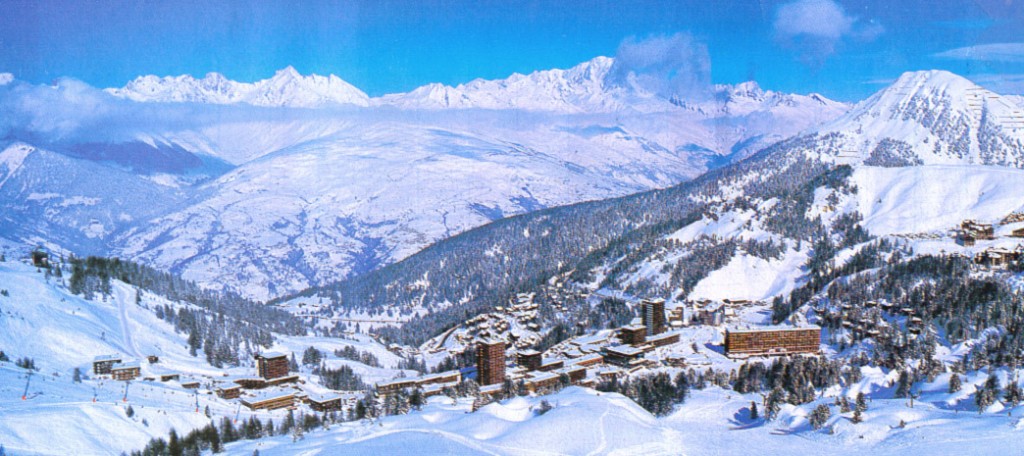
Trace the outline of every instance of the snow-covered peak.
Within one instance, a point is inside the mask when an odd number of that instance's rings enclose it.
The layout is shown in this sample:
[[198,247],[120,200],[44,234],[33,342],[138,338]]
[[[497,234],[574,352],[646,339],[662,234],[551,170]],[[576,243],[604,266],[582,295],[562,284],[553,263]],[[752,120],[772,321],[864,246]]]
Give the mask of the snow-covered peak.
[[557,69],[537,71],[526,75],[515,73],[506,78],[494,80],[477,79],[454,87],[437,84],[429,84],[407,93],[387,95],[377,100],[378,104],[396,106],[402,108],[433,109],[455,108],[520,109],[535,111],[576,112],[603,112],[621,109],[628,105],[613,93],[616,89],[605,89],[604,80],[614,60],[607,57],[598,57],[567,69]]
[[0,86],[8,84],[14,81],[14,75],[11,73],[3,72],[5,73],[0,73]]
[[862,162],[871,165],[894,166],[913,164],[983,164],[1024,167],[1024,117],[1018,104],[1011,99],[990,91],[962,77],[947,71],[933,70],[904,73],[891,85],[858,104],[848,113],[821,127],[817,131],[832,138],[824,156],[839,156],[840,161]]
[[233,81],[218,73],[210,73],[200,80],[188,75],[160,77],[151,75],[140,76],[122,88],[106,90],[113,95],[141,102],[190,102],[220,104],[245,103],[260,106],[315,107],[346,104],[364,106],[369,105],[369,96],[337,76],[302,75],[293,67],[289,66],[276,72],[273,77],[252,83],[245,83]]

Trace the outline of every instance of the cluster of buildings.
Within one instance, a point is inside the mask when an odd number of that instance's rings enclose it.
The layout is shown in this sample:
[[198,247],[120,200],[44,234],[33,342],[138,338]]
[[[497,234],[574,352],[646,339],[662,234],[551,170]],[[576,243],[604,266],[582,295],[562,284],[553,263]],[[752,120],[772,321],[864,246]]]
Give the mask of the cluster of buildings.
[[[109,376],[115,380],[124,381],[134,380],[141,376],[141,362],[137,360],[124,359],[121,355],[101,355],[95,357],[93,361],[93,371],[96,376]],[[155,363],[156,356],[152,356],[147,359]]]
[[[980,222],[973,220],[965,220],[961,224],[956,236],[957,242],[961,245],[969,247],[974,246],[978,240],[996,240],[995,229],[994,225]],[[1024,215],[1020,214],[1012,214],[1001,222],[1003,224],[1015,223],[1024,221]],[[1010,237],[1024,238],[1024,226],[1011,230]]]
[[1010,249],[998,247],[992,247],[976,254],[974,258],[975,263],[992,268],[1004,268],[1024,258],[1024,246],[1018,245],[1016,249]]

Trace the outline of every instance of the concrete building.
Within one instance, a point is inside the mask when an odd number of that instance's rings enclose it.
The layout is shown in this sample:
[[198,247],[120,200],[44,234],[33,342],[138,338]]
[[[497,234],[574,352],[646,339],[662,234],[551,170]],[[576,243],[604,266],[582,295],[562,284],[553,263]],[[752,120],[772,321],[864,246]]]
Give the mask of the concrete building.
[[542,364],[542,354],[535,350],[521,350],[517,352],[517,364],[520,366],[525,368],[530,371],[535,371],[540,369]]
[[647,335],[651,336],[659,334],[665,331],[666,326],[665,307],[665,300],[660,299],[646,299],[641,302],[641,323],[647,327]]
[[291,407],[295,405],[295,394],[281,392],[263,395],[252,398],[245,398],[241,400],[241,404],[253,410],[263,409],[272,410]]
[[625,344],[636,346],[645,344],[648,333],[648,326],[642,325],[631,325],[620,328],[618,332],[619,334],[619,339]]
[[101,355],[95,357],[93,363],[93,370],[95,375],[107,375],[111,374],[111,370],[114,365],[122,362],[122,359],[120,355]]
[[266,353],[256,354],[255,357],[257,364],[257,375],[265,379],[272,379],[287,376],[289,372],[289,364],[287,355],[282,353],[268,352]]
[[499,384],[504,381],[505,373],[505,342],[496,340],[485,339],[477,342],[477,381],[480,386]]
[[136,361],[131,361],[133,362],[120,363],[113,365],[110,372],[114,379],[124,381],[133,380],[139,377],[141,373],[141,368],[140,363]]
[[797,328],[789,327],[752,330],[727,330],[725,336],[725,353],[727,357],[738,358],[756,356],[789,355],[794,354],[817,354],[820,350],[820,326]]

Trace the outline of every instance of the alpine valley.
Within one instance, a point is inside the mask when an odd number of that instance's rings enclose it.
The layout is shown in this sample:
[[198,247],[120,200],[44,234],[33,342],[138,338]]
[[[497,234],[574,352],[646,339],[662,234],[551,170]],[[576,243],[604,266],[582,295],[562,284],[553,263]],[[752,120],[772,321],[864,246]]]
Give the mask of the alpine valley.
[[[1024,108],[1021,97],[1003,96],[948,71],[911,71],[853,106],[816,95],[763,90],[756,82],[692,87],[685,95],[664,96],[635,78],[621,78],[615,59],[599,57],[573,67],[450,86],[431,84],[405,93],[371,97],[336,76],[301,75],[291,67],[251,84],[212,73],[202,78],[142,76],[122,87],[101,90],[67,78],[42,86],[0,76],[0,202],[0,454],[384,454],[634,454],[826,453],[1013,454],[1024,430],[1020,369],[1024,348]],[[801,346],[800,331],[817,338]]]

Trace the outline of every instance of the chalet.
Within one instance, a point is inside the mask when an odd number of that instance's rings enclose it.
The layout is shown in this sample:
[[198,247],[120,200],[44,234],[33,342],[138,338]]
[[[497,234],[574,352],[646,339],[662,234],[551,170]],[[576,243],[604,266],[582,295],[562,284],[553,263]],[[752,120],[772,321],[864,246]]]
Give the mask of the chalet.
[[820,326],[799,328],[780,328],[753,330],[727,330],[725,336],[725,355],[732,358],[742,357],[799,354],[817,354],[820,350]]
[[273,410],[291,407],[295,404],[295,393],[278,392],[274,393],[266,394],[252,398],[245,398],[241,400],[241,404],[253,410],[265,409],[266,410]]
[[187,382],[181,383],[182,388],[189,389],[197,389],[200,387],[200,383],[197,381],[190,381],[192,382]]
[[270,379],[287,376],[289,372],[289,364],[287,355],[282,353],[270,352],[255,355],[257,366],[257,375],[265,379]]
[[342,408],[342,399],[340,396],[332,395],[314,395],[310,394],[307,400],[311,409],[318,412],[323,412],[340,411]]
[[150,364],[155,364],[159,363],[159,357],[155,355],[151,355],[147,356],[147,362]]
[[1011,236],[1014,237],[1020,238],[1024,238],[1024,227],[1020,228],[1019,228],[1012,231]]
[[479,389],[480,395],[484,396],[499,397],[503,392],[503,386],[502,382],[497,384],[494,384],[482,386]]
[[972,236],[976,239],[981,240],[991,240],[995,238],[994,233],[994,228],[992,224],[986,224],[971,220],[964,220],[961,225],[961,233]]
[[956,239],[958,244],[967,247],[972,247],[976,245],[976,239],[973,235],[965,233],[960,233]]
[[114,364],[111,369],[112,379],[124,381],[133,380],[139,377],[141,370],[140,363],[136,361]]
[[216,389],[217,396],[223,399],[232,399],[239,398],[241,394],[242,387],[237,385],[233,386],[230,386]]
[[180,378],[180,374],[174,373],[167,373],[165,374],[161,374],[160,373],[159,378],[161,382],[166,382],[174,380],[179,380]]
[[111,373],[111,369],[114,365],[122,362],[122,358],[118,355],[101,355],[95,357],[93,363],[93,370],[95,375],[107,375]]

